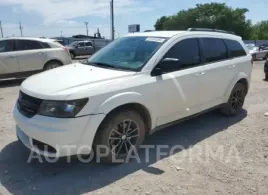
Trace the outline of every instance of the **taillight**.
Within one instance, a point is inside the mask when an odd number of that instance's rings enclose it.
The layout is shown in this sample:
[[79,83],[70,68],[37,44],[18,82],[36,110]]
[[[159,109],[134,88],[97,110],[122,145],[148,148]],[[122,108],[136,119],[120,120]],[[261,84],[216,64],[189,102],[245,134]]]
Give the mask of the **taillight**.
[[69,56],[70,54],[68,48],[64,47],[64,49],[68,54]]
[[251,61],[252,67],[253,65],[254,59],[252,55]]

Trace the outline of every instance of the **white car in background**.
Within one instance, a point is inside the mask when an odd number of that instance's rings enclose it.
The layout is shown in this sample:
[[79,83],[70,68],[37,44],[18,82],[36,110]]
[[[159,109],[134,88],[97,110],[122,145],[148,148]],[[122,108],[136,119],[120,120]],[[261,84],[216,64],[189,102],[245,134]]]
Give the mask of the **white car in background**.
[[253,60],[260,59],[266,60],[268,57],[268,50],[266,48],[262,49],[254,44],[246,44],[246,45],[248,49],[250,54],[252,55],[253,59]]
[[11,37],[13,38],[8,38],[0,39],[0,79],[19,78],[26,77],[35,73],[54,68],[64,65],[72,63],[68,49],[61,45],[56,40],[41,38],[33,38],[21,37],[17,38]]

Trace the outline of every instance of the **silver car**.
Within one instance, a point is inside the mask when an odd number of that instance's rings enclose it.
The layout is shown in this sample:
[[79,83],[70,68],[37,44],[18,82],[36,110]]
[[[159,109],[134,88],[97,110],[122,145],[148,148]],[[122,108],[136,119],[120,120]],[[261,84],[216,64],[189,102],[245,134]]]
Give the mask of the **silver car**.
[[254,44],[247,44],[246,46],[248,47],[250,55],[251,54],[253,58],[253,60],[260,59],[266,60],[268,57],[268,48],[262,48],[258,47]]
[[74,59],[76,56],[91,55],[93,54],[95,50],[93,46],[93,43],[90,41],[76,41],[72,43],[68,46],[68,48],[72,59]]
[[32,74],[64,65],[72,63],[68,49],[63,46],[55,40],[50,39],[34,38],[30,38],[21,37],[17,38],[8,38],[0,39],[0,79],[13,78],[17,78],[26,77]]

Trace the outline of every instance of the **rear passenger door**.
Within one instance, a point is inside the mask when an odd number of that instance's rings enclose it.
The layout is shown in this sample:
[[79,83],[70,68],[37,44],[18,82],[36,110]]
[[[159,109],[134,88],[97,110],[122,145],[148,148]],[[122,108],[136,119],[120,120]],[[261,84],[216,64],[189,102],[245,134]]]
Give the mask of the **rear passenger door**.
[[218,105],[222,103],[225,92],[230,83],[230,82],[236,73],[232,61],[228,59],[228,52],[227,48],[223,39],[214,37],[202,37],[200,39],[202,47],[203,58],[204,66],[206,73],[204,78],[208,89],[208,93],[204,95],[206,95],[205,99],[207,100],[207,104],[211,107]]
[[47,56],[46,55],[45,51],[40,42],[33,40],[16,40],[16,48],[17,52],[16,52],[18,59],[19,67],[21,72],[26,72],[31,71],[42,70],[46,61]]

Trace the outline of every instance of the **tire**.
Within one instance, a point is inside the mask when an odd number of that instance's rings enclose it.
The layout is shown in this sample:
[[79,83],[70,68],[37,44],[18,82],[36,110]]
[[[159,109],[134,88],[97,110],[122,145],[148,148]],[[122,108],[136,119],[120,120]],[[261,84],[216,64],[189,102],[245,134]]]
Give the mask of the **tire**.
[[71,59],[75,59],[76,56],[75,56],[73,52],[70,52],[70,55]]
[[61,66],[62,64],[60,62],[54,61],[50,61],[52,62],[49,62],[45,65],[44,70],[48,70],[56,68]]
[[253,61],[256,61],[256,54],[254,54],[252,55]]
[[230,95],[228,102],[222,107],[221,111],[224,115],[229,116],[236,116],[242,109],[244,102],[246,94],[246,90],[245,86],[241,83],[237,83],[234,87]]
[[268,52],[263,59],[263,60],[267,60],[268,56]]
[[268,80],[268,73],[265,73],[265,79]]
[[[98,160],[99,158],[103,162],[111,164],[111,163],[116,164],[124,163],[128,161],[128,154],[130,155],[136,154],[130,151],[130,143],[132,143],[132,147],[134,147],[137,151],[143,142],[145,138],[146,126],[143,119],[140,114],[134,111],[130,110],[122,110],[114,113],[109,114],[104,120],[100,126],[97,132],[94,142],[94,150]],[[124,133],[123,127],[128,127],[128,131],[126,128]],[[104,146],[106,148],[100,148]],[[103,155],[108,153],[108,155]],[[127,151],[126,146],[128,149]]]

